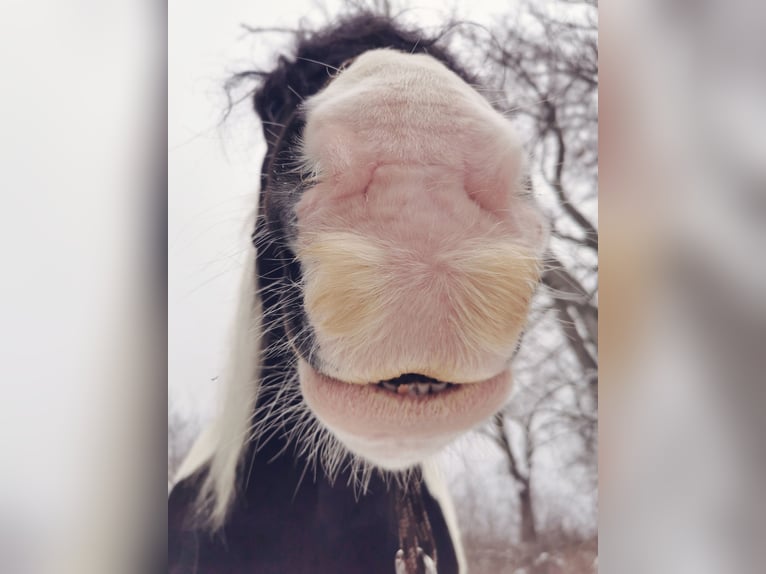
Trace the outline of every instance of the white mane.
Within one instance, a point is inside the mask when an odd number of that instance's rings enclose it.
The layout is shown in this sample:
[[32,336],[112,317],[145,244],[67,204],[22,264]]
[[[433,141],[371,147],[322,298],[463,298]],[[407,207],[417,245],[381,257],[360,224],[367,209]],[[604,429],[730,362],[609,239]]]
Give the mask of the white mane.
[[240,459],[250,432],[251,420],[259,389],[261,346],[261,302],[256,287],[256,255],[254,251],[247,259],[242,275],[231,343],[231,351],[222,380],[223,385],[220,409],[210,426],[203,431],[182,463],[176,476],[176,481],[189,477],[208,463],[209,467],[199,495],[199,510],[204,513],[211,526],[218,529],[223,523],[237,487],[236,477]]

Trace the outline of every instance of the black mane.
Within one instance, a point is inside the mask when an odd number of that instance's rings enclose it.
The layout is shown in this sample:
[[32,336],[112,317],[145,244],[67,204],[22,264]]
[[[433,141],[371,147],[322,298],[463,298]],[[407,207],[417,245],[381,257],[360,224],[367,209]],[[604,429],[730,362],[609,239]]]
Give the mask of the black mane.
[[[450,53],[436,43],[444,36],[425,37],[421,32],[409,28],[388,17],[366,12],[347,17],[336,23],[313,32],[296,31],[296,43],[291,56],[280,56],[274,69],[267,74],[262,74],[262,83],[255,92],[253,102],[255,111],[263,121],[284,124],[302,102],[322,89],[334,73],[348,61],[369,50],[387,48],[410,53],[426,53],[438,59],[468,83],[473,83],[474,79],[460,67]],[[273,139],[268,132],[264,131],[267,142]]]

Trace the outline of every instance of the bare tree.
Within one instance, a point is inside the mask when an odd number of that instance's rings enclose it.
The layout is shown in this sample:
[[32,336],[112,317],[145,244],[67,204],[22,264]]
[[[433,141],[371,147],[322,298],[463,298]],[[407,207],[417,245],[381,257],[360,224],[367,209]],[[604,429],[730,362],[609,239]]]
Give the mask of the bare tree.
[[[536,452],[559,442],[567,441],[567,459],[562,463],[589,469],[595,490],[598,386],[597,371],[598,322],[597,279],[598,232],[596,219],[598,159],[597,135],[598,99],[597,5],[595,1],[560,0],[546,3],[525,2],[517,12],[508,14],[490,30],[474,27],[464,28],[458,41],[476,49],[475,57],[483,64],[485,78],[490,81],[492,102],[521,126],[531,153],[530,186],[551,217],[552,237],[539,292],[534,303],[529,327],[514,366],[517,388],[511,405],[494,419],[487,431],[506,457],[508,472],[518,486],[518,509],[521,543],[538,540],[540,525],[536,523],[534,469]],[[509,436],[511,425],[520,436],[513,442]]]
[[[508,421],[504,413],[499,413],[493,417],[495,432],[494,438],[505,455],[508,463],[508,469],[510,474],[519,486],[518,497],[520,520],[520,538],[522,543],[529,543],[537,541],[537,532],[531,494],[531,474],[529,466],[526,472],[521,469],[509,437],[507,427]],[[526,441],[526,450],[534,449],[533,441]],[[527,452],[525,458],[531,460],[533,452]]]

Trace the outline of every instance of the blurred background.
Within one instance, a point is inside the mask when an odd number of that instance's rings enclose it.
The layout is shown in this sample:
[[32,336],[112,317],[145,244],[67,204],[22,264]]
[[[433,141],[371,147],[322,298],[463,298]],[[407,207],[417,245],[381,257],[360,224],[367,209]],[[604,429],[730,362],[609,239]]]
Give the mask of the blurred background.
[[[217,388],[240,271],[252,252],[249,237],[265,145],[248,96],[254,85],[225,86],[232,73],[253,69],[269,69],[279,54],[288,53],[297,27],[315,29],[365,5],[442,39],[467,69],[480,76],[479,92],[514,122],[528,149],[532,190],[554,224],[545,273],[515,365],[515,392],[506,410],[446,451],[441,461],[455,500],[472,572],[595,572],[597,545],[598,257],[597,186],[598,168],[598,15],[595,3],[552,0],[529,2],[315,2],[293,0],[273,5],[233,2],[184,6],[182,17],[170,25],[169,192],[169,318],[168,481],[200,429],[215,411]],[[223,122],[230,98],[235,107]]]
[[[763,3],[752,0],[602,0],[598,7],[598,60],[594,60],[595,7],[582,1],[508,2],[406,3],[402,16],[429,31],[458,18],[477,24],[456,26],[445,38],[485,81],[488,97],[512,117],[529,145],[535,193],[555,222],[549,270],[516,364],[517,392],[506,413],[443,455],[475,572],[593,572],[652,574],[762,573],[766,558],[765,440],[766,304],[766,70],[763,65],[766,18]],[[222,122],[228,102],[222,87],[231,73],[271,63],[299,21],[319,25],[343,11],[343,3],[229,1],[160,3],[119,0],[7,0],[0,8],[0,262],[0,572],[15,574],[59,573],[132,574],[163,569],[168,474],[212,412],[230,316],[263,150],[258,123],[244,101]],[[241,26],[275,28],[256,34]],[[599,189],[596,212],[596,149]]]

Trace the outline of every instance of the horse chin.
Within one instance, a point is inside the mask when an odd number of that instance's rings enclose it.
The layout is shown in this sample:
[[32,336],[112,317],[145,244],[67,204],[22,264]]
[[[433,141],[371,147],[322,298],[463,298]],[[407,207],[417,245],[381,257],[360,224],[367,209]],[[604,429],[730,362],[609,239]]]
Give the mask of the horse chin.
[[512,385],[510,369],[506,369],[491,378],[470,383],[450,384],[446,389],[422,394],[392,391],[377,382],[365,384],[347,383],[322,374],[301,359],[298,368],[301,390],[305,401],[318,419],[348,450],[381,468],[392,470],[401,470],[418,463],[435,454],[461,434],[475,427],[500,409],[508,399]]
[[443,435],[423,438],[417,437],[403,437],[383,436],[378,438],[364,437],[346,433],[337,428],[330,430],[350,452],[378,468],[390,471],[402,471],[412,467],[424,461],[437,454],[450,443],[458,437],[460,433],[447,433]]

